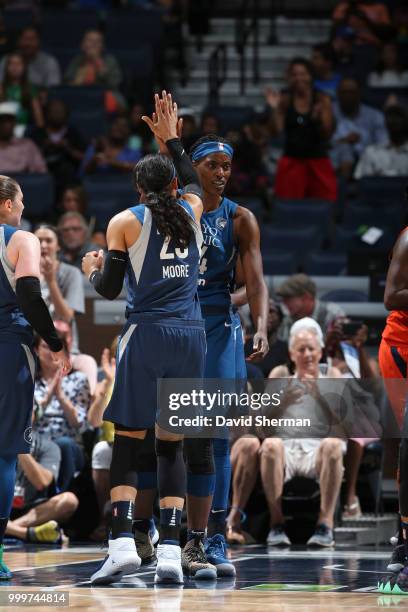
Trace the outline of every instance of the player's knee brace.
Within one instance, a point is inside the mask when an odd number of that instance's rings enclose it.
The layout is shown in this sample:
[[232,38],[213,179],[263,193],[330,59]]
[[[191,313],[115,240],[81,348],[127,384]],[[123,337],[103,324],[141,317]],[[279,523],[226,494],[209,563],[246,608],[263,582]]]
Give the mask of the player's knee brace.
[[138,462],[138,490],[155,489],[157,488],[157,461],[155,449],[155,439],[154,430],[148,430]]
[[186,439],[184,443],[184,448],[189,472],[196,475],[199,474],[215,474],[215,469],[213,447],[213,439],[202,438],[204,439]]
[[399,454],[399,492],[400,514],[405,517],[408,517],[408,439],[403,438],[400,443]]
[[186,439],[184,446],[188,469],[187,478],[187,490],[188,494],[198,497],[207,497],[213,494],[215,486],[215,469],[213,447],[213,439]]
[[129,486],[137,489],[138,480],[137,476],[138,468],[138,461],[143,445],[144,440],[132,437],[125,436],[117,434],[114,439],[111,465],[110,470],[110,474],[111,488],[119,486]]
[[184,498],[186,490],[186,473],[183,455],[183,441],[171,441],[156,439],[156,452],[158,464],[158,485],[160,498],[169,497],[177,497]]

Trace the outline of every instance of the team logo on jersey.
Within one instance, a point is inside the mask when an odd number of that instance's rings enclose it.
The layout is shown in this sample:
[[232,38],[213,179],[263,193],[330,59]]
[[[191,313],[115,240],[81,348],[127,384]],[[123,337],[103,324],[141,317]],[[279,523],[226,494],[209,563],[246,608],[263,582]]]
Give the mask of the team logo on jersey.
[[221,230],[225,228],[227,224],[227,220],[223,218],[219,218],[216,220],[216,224],[217,228]]

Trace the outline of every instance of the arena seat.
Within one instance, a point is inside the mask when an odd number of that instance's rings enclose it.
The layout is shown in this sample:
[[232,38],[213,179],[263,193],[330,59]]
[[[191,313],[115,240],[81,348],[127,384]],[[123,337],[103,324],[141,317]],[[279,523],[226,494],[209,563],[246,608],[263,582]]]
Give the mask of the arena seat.
[[384,448],[382,442],[379,440],[374,442],[370,442],[364,449],[364,454],[361,463],[358,476],[357,487],[360,500],[365,489],[368,494],[368,501],[371,501],[371,505],[367,509],[371,512],[373,505],[376,516],[382,509],[382,483],[384,460]]
[[111,12],[106,23],[105,34],[106,45],[113,53],[115,49],[133,49],[135,42],[139,43],[148,43],[154,45],[158,45],[162,36],[162,10],[153,8],[146,10],[123,10],[116,12]]
[[209,106],[204,109],[203,114],[210,114],[216,116],[222,128],[222,132],[225,133],[233,129],[241,129],[247,122],[251,121],[254,115],[254,109],[250,106]]
[[16,174],[12,176],[20,185],[24,195],[24,216],[31,221],[37,221],[46,217],[51,213],[54,204],[55,190],[54,181],[52,175],[48,174],[27,174]]
[[86,30],[91,29],[95,29],[99,27],[99,17],[98,12],[90,10],[77,10],[51,9],[47,8],[43,13],[41,23],[41,34],[43,46],[48,49],[61,48],[76,48],[77,54],[83,36]]
[[94,86],[71,86],[63,85],[63,86],[50,87],[48,96],[50,100],[55,99],[62,100],[71,111],[72,113],[81,112],[95,112],[104,108],[104,90],[102,87]]
[[268,255],[273,249],[291,251],[302,255],[319,247],[323,239],[322,233],[319,228],[313,225],[308,225],[301,228],[290,228],[271,226],[262,226],[261,231],[261,249],[263,256]]
[[88,209],[90,217],[95,217],[95,228],[99,231],[105,231],[111,218],[118,213],[129,207],[130,204],[126,202],[124,198],[102,197],[95,198],[90,196],[88,205]]
[[362,291],[355,290],[349,289],[337,289],[328,292],[321,296],[321,301],[332,302],[368,302],[368,295]]
[[278,251],[274,252],[269,252],[262,258],[264,274],[269,274],[273,275],[278,274],[294,274],[297,270],[297,254],[292,252],[284,251]]
[[5,29],[9,35],[13,36],[18,34],[22,29],[26,27],[34,24],[36,20],[33,11],[29,10],[19,10],[7,9],[3,11],[2,18],[3,16],[4,24]]
[[125,49],[119,48],[115,49],[114,54],[124,72],[134,77],[138,77],[149,76],[153,69],[153,50],[150,44],[136,44],[130,49]]
[[74,109],[70,115],[70,123],[75,126],[87,141],[89,141],[96,137],[102,136],[106,130],[106,116],[103,108],[99,109],[96,109],[92,111],[83,111]]
[[233,200],[245,208],[248,208],[255,216],[260,223],[262,219],[263,209],[263,203],[261,199],[257,197],[253,196],[234,196]]
[[395,241],[396,237],[395,233],[391,229],[383,227],[384,233],[374,245],[365,244],[360,238],[357,232],[357,228],[350,228],[342,226],[337,226],[331,252],[345,252],[350,249],[356,249],[356,248],[368,250],[385,250],[390,249]]
[[307,255],[305,262],[302,262],[304,272],[309,275],[326,276],[337,276],[345,273],[347,266],[347,259],[346,254],[342,253],[320,252],[315,252]]
[[408,176],[402,176],[400,177],[364,177],[357,182],[357,189],[358,199],[361,204],[369,206],[387,207],[398,204],[405,207],[405,190],[408,183]]
[[313,201],[309,200],[301,201],[294,201],[276,200],[274,207],[274,222],[278,225],[285,227],[302,227],[305,223],[309,223],[318,227],[323,231],[328,233],[332,217],[333,205],[330,203],[322,201]]
[[343,222],[343,226],[350,229],[359,227],[361,225],[376,226],[381,228],[384,227],[391,229],[389,230],[397,231],[401,228],[403,220],[403,211],[401,207],[397,205],[392,206],[388,206],[384,208],[375,208],[368,206],[364,206],[350,202],[345,208]]
[[116,214],[122,210],[138,203],[138,195],[133,188],[130,175],[110,174],[98,175],[86,176],[83,181],[84,187],[88,195],[89,201],[88,206],[90,214],[96,217],[98,227],[106,227],[109,220]]
[[392,87],[376,87],[374,88],[366,88],[363,92],[362,99],[363,103],[383,111],[387,100],[390,95],[396,95],[400,101],[404,101],[405,102],[408,98],[408,88]]
[[45,51],[49,53],[54,56],[57,60],[59,64],[61,71],[62,76],[63,76],[71,61],[78,53],[78,48],[71,47],[51,48],[43,47]]

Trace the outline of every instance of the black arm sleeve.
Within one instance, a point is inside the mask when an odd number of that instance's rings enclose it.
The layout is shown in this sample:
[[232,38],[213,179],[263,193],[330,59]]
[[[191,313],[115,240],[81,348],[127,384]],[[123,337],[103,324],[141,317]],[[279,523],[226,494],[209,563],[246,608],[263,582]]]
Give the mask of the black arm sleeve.
[[53,352],[57,352],[63,349],[63,345],[54,326],[50,313],[41,295],[40,279],[30,276],[17,278],[16,287],[16,292],[17,300],[24,316],[33,328],[48,345]]
[[179,138],[168,140],[166,143],[167,148],[171,156],[181,184],[187,188],[189,193],[193,193],[202,199],[202,192],[199,177],[190,159],[186,153]]
[[97,292],[102,296],[110,300],[114,299],[118,296],[122,289],[128,258],[128,254],[119,250],[109,250],[105,259],[104,267],[102,272],[98,270],[91,273],[89,280]]

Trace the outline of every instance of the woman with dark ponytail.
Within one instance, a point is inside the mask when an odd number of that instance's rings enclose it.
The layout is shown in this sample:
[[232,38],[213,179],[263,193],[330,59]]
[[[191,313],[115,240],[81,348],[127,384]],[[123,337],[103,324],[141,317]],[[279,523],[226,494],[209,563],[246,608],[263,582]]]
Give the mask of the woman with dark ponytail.
[[160,155],[148,155],[139,161],[134,170],[134,183],[137,190],[144,192],[144,203],[150,209],[153,218],[161,235],[170,237],[178,247],[186,247],[192,239],[194,232],[192,224],[193,220],[174,195],[168,192],[168,186],[175,177],[175,169],[171,160],[167,157]]
[[[115,431],[111,468],[112,535],[107,556],[100,567],[91,577],[92,584],[107,584],[137,570],[141,562],[136,550],[132,527],[134,504],[138,486],[137,473],[143,471],[140,458],[144,450],[147,430],[155,427],[156,439],[157,475],[160,503],[160,541],[158,546],[155,582],[183,582],[179,541],[181,517],[186,489],[186,474],[183,453],[183,435],[168,432],[169,424],[162,419],[156,423],[157,378],[203,378],[205,356],[205,333],[197,293],[200,253],[202,239],[200,222],[203,206],[198,176],[178,137],[177,108],[170,95],[163,92],[162,97],[155,95],[156,111],[152,119],[144,118],[154,134],[165,142],[173,161],[161,155],[149,155],[139,162],[134,171],[134,182],[142,203],[118,214],[111,220],[107,232],[108,254],[104,262],[102,252],[90,252],[83,259],[83,270],[96,290],[105,298],[114,299],[120,292],[125,278],[127,294],[127,322],[121,334],[118,347],[116,377],[111,399],[103,418],[114,423]],[[182,198],[177,199],[178,177],[184,188]]]

